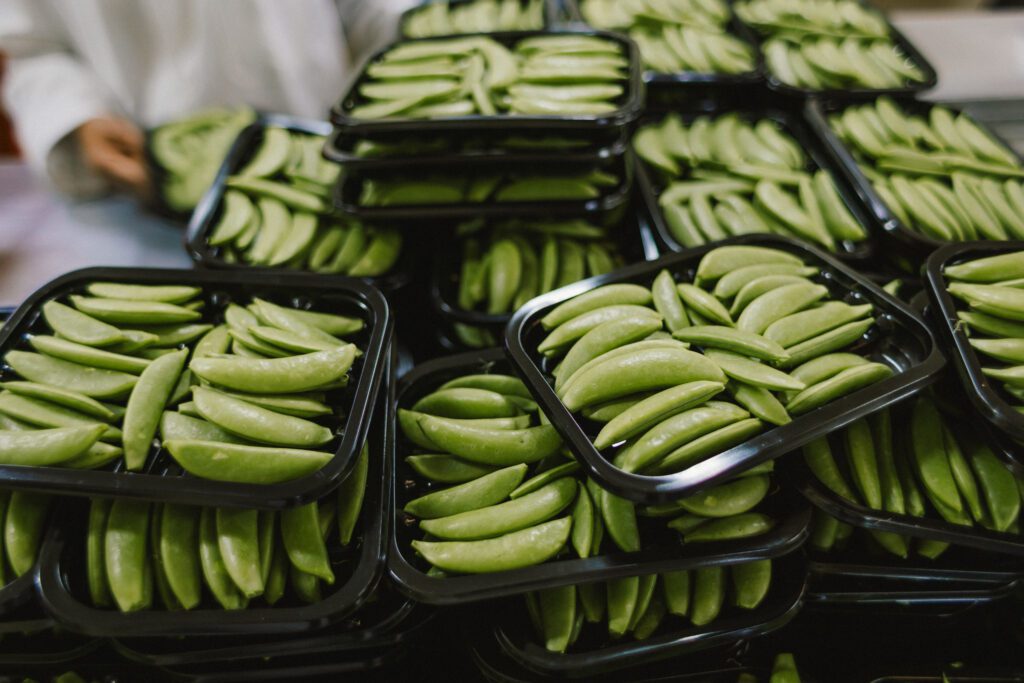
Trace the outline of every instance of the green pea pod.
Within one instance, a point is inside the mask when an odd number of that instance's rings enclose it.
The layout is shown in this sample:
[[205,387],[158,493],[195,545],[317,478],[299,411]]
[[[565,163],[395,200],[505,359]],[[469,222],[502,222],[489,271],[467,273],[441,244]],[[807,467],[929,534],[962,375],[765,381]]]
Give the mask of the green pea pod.
[[603,620],[607,603],[605,583],[598,583],[588,583],[577,585],[577,591],[585,620],[590,623],[598,623]]
[[686,570],[667,572],[661,575],[664,597],[669,613],[681,617],[686,617],[690,607],[690,572]]
[[571,542],[579,557],[584,558],[588,557],[594,547],[594,519],[596,512],[588,492],[585,486],[580,486],[577,494],[577,498],[571,514],[573,525],[571,535]]
[[69,299],[77,310],[105,322],[112,324],[142,325],[180,323],[200,319],[201,313],[175,304],[127,299],[117,299],[90,297],[71,295]]
[[729,299],[735,297],[734,306],[738,306],[737,313],[756,297],[752,297],[748,294],[741,297],[741,293],[756,282],[766,277],[774,277],[784,276],[805,278],[818,274],[818,268],[803,265],[798,259],[790,262],[752,262],[747,265],[738,267],[724,274],[716,283],[713,292],[715,296],[721,299]]
[[150,504],[124,499],[117,499],[112,502],[108,518],[104,543],[105,564],[111,592],[119,609],[124,612],[134,611],[148,608],[152,602],[153,578],[147,545],[150,511]]
[[791,419],[783,404],[768,390],[762,387],[758,387],[733,380],[728,385],[729,391],[737,403],[759,419],[774,425],[783,425],[789,423]]
[[800,683],[800,677],[796,667],[793,655],[789,653],[778,653],[775,658],[769,683]]
[[540,320],[545,330],[551,330],[568,321],[580,315],[602,307],[616,305],[627,305],[646,306],[652,302],[651,292],[648,288],[633,284],[615,284],[602,286],[570,299],[555,307]]
[[201,601],[201,571],[199,552],[199,520],[200,510],[192,506],[165,504],[160,519],[159,534],[151,541],[159,546],[160,562],[169,587],[179,604],[186,610],[195,608]]
[[451,456],[442,454],[417,454],[419,455],[408,456],[405,460],[416,473],[436,483],[451,484],[458,484],[468,482],[494,471],[496,469],[460,460]]
[[77,343],[95,347],[106,347],[124,340],[122,332],[116,327],[103,322],[56,301],[52,300],[45,303],[42,308],[44,318],[52,330],[61,337]]
[[573,473],[579,469],[579,464],[574,460],[547,469],[525,481],[514,489],[508,496],[511,499],[516,499],[540,489],[556,480]]
[[684,534],[684,542],[705,542],[727,540],[752,537],[767,532],[773,528],[774,522],[770,517],[761,513],[748,512],[743,514],[711,520],[706,522],[689,532]]
[[558,326],[538,345],[538,351],[547,355],[553,355],[560,352],[600,325],[611,322],[619,321],[627,318],[648,317],[661,322],[661,316],[655,311],[644,306],[630,305],[607,306],[595,309],[582,314]]
[[427,438],[441,449],[466,460],[488,465],[506,466],[522,463],[536,462],[557,452],[562,442],[556,430],[551,425],[542,425],[525,429],[513,430],[484,429],[456,424],[425,415],[419,420],[419,424]]
[[564,653],[568,647],[571,639],[571,634],[576,618],[577,601],[576,596],[576,586],[569,585],[538,591],[537,596],[543,635],[546,649],[552,652]]
[[719,614],[724,603],[725,595],[725,570],[721,565],[694,569],[693,596],[690,608],[690,618],[694,625],[701,626],[708,624],[715,620]]
[[412,410],[437,416],[459,419],[479,419],[509,417],[518,415],[518,407],[509,398],[500,393],[485,389],[465,387],[453,387],[445,389],[439,389],[421,398],[413,405]]
[[720,392],[724,386],[721,382],[705,381],[695,381],[668,388],[634,404],[609,421],[602,429],[594,441],[595,447],[599,449],[607,448],[613,444],[640,434],[656,424],[703,402]]
[[138,374],[146,368],[151,362],[145,359],[98,349],[60,338],[47,335],[34,335],[29,340],[30,344],[35,350],[52,357],[57,358],[91,367],[101,368]]
[[822,285],[811,283],[798,283],[784,286],[761,295],[748,304],[743,310],[736,322],[737,328],[761,335],[773,323],[784,317],[808,308],[828,295],[828,289]]
[[790,356],[788,360],[782,362],[778,365],[784,369],[800,365],[823,355],[838,351],[858,341],[875,323],[873,317],[845,324],[792,346],[786,349]]
[[442,570],[469,574],[505,571],[539,564],[551,558],[564,547],[571,531],[571,518],[565,517],[495,538],[476,541],[452,541],[446,542],[412,541],[412,547],[434,566]]
[[695,439],[671,452],[655,466],[654,473],[667,474],[678,472],[709,456],[729,449],[760,433],[764,424],[756,418],[747,418],[722,427]]
[[473,375],[464,375],[448,381],[438,388],[445,389],[460,387],[467,387],[487,390],[506,395],[527,398],[531,397],[529,390],[521,379],[510,375],[494,374],[477,374]]
[[803,264],[799,257],[781,250],[762,247],[738,246],[724,246],[712,250],[705,254],[698,265],[695,278],[698,284],[715,281],[729,273],[746,266],[758,264],[781,263],[802,266]]
[[264,591],[259,541],[258,511],[254,509],[217,508],[215,515],[218,541],[218,548],[226,570],[240,592],[248,598],[256,597]]
[[794,313],[778,319],[766,328],[764,336],[787,348],[831,331],[843,325],[857,321],[870,314],[873,308],[871,304],[853,306],[840,302],[830,301],[814,308]]
[[724,374],[733,379],[744,383],[772,390],[781,391],[793,390],[800,391],[805,388],[804,383],[779,370],[739,354],[718,349],[707,348],[703,354],[720,367]]
[[684,307],[678,293],[674,279],[669,271],[661,270],[652,285],[652,300],[656,310],[660,313],[671,333],[689,326]]
[[869,363],[844,370],[825,381],[809,387],[802,391],[787,402],[786,409],[791,415],[797,415],[805,413],[848,394],[892,376],[893,372],[888,366],[880,363]]
[[164,567],[159,539],[163,509],[163,504],[154,504],[150,518],[149,543],[151,568],[156,592],[160,599],[160,603],[167,609],[173,611],[183,609],[170,586]]
[[[108,607],[112,605],[113,601],[107,577],[104,544],[105,544],[106,526],[112,502],[108,499],[95,498],[91,500],[87,527],[86,548],[86,575],[90,597],[93,605],[97,607]],[[4,503],[5,513],[8,502],[5,498]]]
[[302,447],[312,447],[327,444],[333,437],[331,430],[305,419],[282,414],[208,388],[196,387],[193,392],[193,400],[200,415],[228,432],[250,440],[271,445]]
[[977,522],[981,522],[985,517],[985,512],[983,507],[979,490],[970,466],[962,451],[956,438],[949,428],[943,426],[943,440],[952,473],[963,501],[967,503],[967,508],[972,518]]
[[16,372],[25,379],[39,383],[62,387],[97,399],[120,398],[129,394],[138,380],[136,376],[124,372],[93,368],[39,354],[19,351],[9,351],[3,359]]
[[906,510],[904,495],[900,482],[895,459],[892,430],[891,415],[887,408],[869,417],[874,444],[874,448],[878,465],[883,509],[898,514],[904,514]]
[[735,325],[727,309],[715,297],[696,286],[688,283],[679,283],[677,287],[677,291],[687,309],[691,310],[715,324],[731,327]]
[[357,458],[355,466],[339,487],[338,492],[337,511],[340,543],[344,547],[349,545],[360,516],[367,486],[369,459],[368,445],[364,443]]
[[816,508],[814,508],[813,513],[809,543],[818,550],[825,552],[832,550],[838,538],[836,538],[839,526],[839,520]]
[[[9,392],[0,392],[0,413],[30,425],[53,428],[83,426],[90,426],[96,424],[96,420],[89,416],[85,416],[72,410],[41,400],[22,396]],[[116,442],[121,440],[123,435],[120,429],[106,424],[101,439]]]
[[572,345],[559,367],[555,383],[556,392],[562,387],[570,376],[588,362],[609,351],[645,338],[662,327],[662,320],[647,314],[621,317],[598,325],[587,332]]
[[619,549],[625,552],[635,552],[640,550],[641,542],[639,531],[637,524],[635,506],[633,502],[615,495],[604,489],[600,489],[600,501],[599,506],[604,525],[613,541]]
[[844,444],[854,484],[861,495],[862,499],[867,506],[877,510],[882,509],[882,493],[880,475],[871,430],[866,419],[861,419],[850,424],[844,432]]
[[705,405],[690,409],[661,421],[645,433],[615,458],[615,465],[626,471],[639,471],[657,464],[676,449],[717,429],[739,421],[748,416],[745,411],[731,404]]
[[56,387],[31,382],[19,381],[10,381],[8,382],[0,382],[0,388],[20,396],[47,401],[99,419],[105,422],[113,421],[116,416],[115,412],[102,403],[83,394]]
[[608,634],[615,639],[621,637],[627,632],[635,611],[640,588],[640,577],[634,576],[608,580],[607,586]]
[[355,345],[347,345],[328,351],[323,351],[277,359],[223,358],[193,358],[189,367],[199,377],[215,384],[238,391],[254,393],[290,393],[314,390],[338,380],[347,373],[356,355]]
[[333,453],[277,447],[263,447],[195,440],[173,440],[164,442],[163,446],[185,470],[196,476],[215,480],[257,484],[276,483],[302,477],[319,470],[333,457]]
[[163,411],[181,373],[189,352],[184,349],[173,354],[159,358],[143,371],[128,400],[124,420],[124,443],[126,468],[131,471],[141,470],[145,464]]
[[985,445],[975,445],[969,452],[970,464],[981,486],[987,509],[995,529],[999,531],[1007,531],[1019,517],[1021,498],[1017,490],[1014,476]]
[[914,462],[920,479],[926,490],[941,503],[956,512],[963,510],[960,494],[952,472],[943,434],[941,418],[933,402],[925,397],[916,401],[913,408],[911,422]]
[[722,349],[747,356],[769,361],[783,361],[788,359],[789,355],[779,344],[761,335],[730,327],[713,325],[711,326],[692,326],[681,329],[674,333],[674,338],[705,348]]
[[683,510],[706,517],[727,517],[748,512],[763,500],[769,490],[769,477],[762,475],[745,477],[721,484],[679,500],[675,503]]
[[323,536],[320,532],[317,503],[313,502],[308,504],[281,511],[281,533],[288,556],[293,566],[301,571],[319,577],[331,585],[335,581]]
[[729,566],[733,585],[733,598],[736,605],[744,609],[754,609],[758,607],[766,596],[770,587],[772,564],[770,559],[753,561]]
[[1006,280],[1024,277],[1024,253],[1017,251],[1006,254],[976,259],[957,264],[945,266],[942,273],[948,278],[967,282],[986,283],[994,283]]

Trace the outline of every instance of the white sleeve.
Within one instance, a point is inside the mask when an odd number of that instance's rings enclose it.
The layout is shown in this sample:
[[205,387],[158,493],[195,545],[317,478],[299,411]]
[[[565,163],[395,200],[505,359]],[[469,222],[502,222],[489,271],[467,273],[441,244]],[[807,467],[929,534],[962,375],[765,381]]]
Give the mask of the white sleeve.
[[398,24],[403,11],[418,4],[417,0],[337,0],[343,28],[354,65],[358,67],[369,55],[393,41],[399,37]]
[[91,71],[69,52],[57,20],[51,16],[42,0],[8,0],[4,12],[0,14],[0,48],[8,57],[3,86],[4,104],[11,116],[19,142],[30,166],[37,175],[49,179],[57,189],[77,196],[93,195],[109,189],[105,181],[86,167],[82,160],[77,146],[69,134],[85,121],[115,111],[116,107],[106,88]]

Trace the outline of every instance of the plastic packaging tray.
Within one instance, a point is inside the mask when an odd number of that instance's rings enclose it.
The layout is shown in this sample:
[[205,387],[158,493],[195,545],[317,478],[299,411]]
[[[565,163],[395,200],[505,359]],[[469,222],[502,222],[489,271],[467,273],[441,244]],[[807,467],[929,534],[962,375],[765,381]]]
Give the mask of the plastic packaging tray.
[[[856,222],[865,228],[868,236],[861,242],[840,241],[836,245],[838,258],[858,264],[870,260],[874,251],[875,221],[848,178],[843,168],[836,164],[798,112],[794,112],[769,99],[761,101],[755,98],[739,98],[736,90],[722,99],[709,102],[693,101],[678,110],[687,122],[698,116],[716,116],[738,112],[744,119],[753,120],[767,119],[775,122],[794,139],[806,155],[811,170],[825,169],[831,177],[837,191]],[[657,173],[638,157],[637,183],[654,219],[654,226],[660,243],[668,251],[681,251],[686,248],[676,240],[669,229],[658,200],[664,188]],[[664,115],[644,119],[644,124],[660,121]]]
[[[904,304],[815,247],[788,238],[771,235],[748,235],[672,254],[570,285],[533,299],[513,316],[506,331],[505,348],[533,395],[589,475],[611,491],[633,500],[656,503],[678,499],[789,451],[902,399],[936,380],[945,362],[924,322]],[[837,299],[873,303],[879,323],[857,350],[898,369],[897,374],[794,419],[786,425],[769,429],[744,443],[699,462],[679,473],[659,476],[625,473],[606,459],[591,443],[592,428],[569,413],[548,382],[548,364],[535,349],[545,333],[539,321],[553,306],[596,287],[613,283],[632,282],[648,286],[658,272],[665,268],[677,276],[690,276],[705,253],[724,244],[758,245],[789,251],[821,269],[821,278]]]
[[[869,208],[879,232],[888,238],[887,243],[896,248],[899,254],[916,265],[921,264],[935,250],[950,243],[935,239],[904,225],[889,208],[877,193],[872,184],[860,169],[851,152],[832,129],[828,121],[828,116],[843,110],[846,106],[859,104],[826,99],[811,99],[804,106],[804,117],[816,136],[822,140],[835,165],[841,168],[863,203]],[[913,114],[926,116],[934,104],[913,100],[898,100],[899,106]],[[1024,158],[1010,145],[983,122],[974,120],[975,124],[996,141],[1010,151],[1024,164]],[[942,106],[956,113],[962,109],[944,104]]]
[[961,605],[981,605],[1001,600],[1013,594],[1020,584],[1018,578],[1001,584],[971,583],[956,583],[940,586],[917,582],[891,585],[884,582],[854,582],[862,585],[846,587],[835,585],[842,582],[824,582],[832,585],[818,585],[813,581],[806,595],[806,602],[818,606],[845,605],[897,605],[903,607],[927,607]]
[[[283,115],[260,114],[255,122],[243,129],[233,143],[212,184],[197,205],[190,218],[185,238],[185,248],[193,262],[200,268],[281,272],[283,267],[263,267],[242,263],[230,263],[223,258],[221,249],[208,243],[207,239],[220,220],[227,178],[243,167],[256,152],[267,127],[280,127],[293,132],[326,136],[332,131],[328,122],[302,119]],[[404,249],[390,272],[382,276],[366,279],[384,290],[393,290],[406,284],[411,280],[411,257],[408,250]]]
[[[826,97],[847,100],[870,100],[884,95],[910,97],[935,87],[938,81],[938,75],[933,67],[923,55],[886,17],[889,28],[891,42],[898,47],[909,60],[919,67],[925,79],[919,83],[911,83],[900,87],[888,88],[843,88],[817,89],[797,87],[784,83],[775,76],[766,63],[764,71],[768,88],[776,92],[797,98]],[[758,50],[765,40],[766,36],[760,36],[754,27],[749,27],[758,37]],[[879,11],[876,7],[867,2],[860,2],[865,7]]]
[[61,524],[53,526],[45,538],[40,558],[38,585],[45,609],[62,625],[77,632],[98,636],[117,637],[298,633],[328,626],[355,612],[371,597],[382,575],[387,544],[386,513],[390,506],[393,471],[394,418],[385,394],[378,398],[380,405],[369,439],[370,446],[367,485],[357,536],[348,548],[339,548],[337,543],[328,543],[332,566],[338,578],[334,586],[326,589],[324,598],[317,603],[303,604],[289,594],[281,606],[251,606],[245,609],[229,611],[215,606],[210,595],[204,595],[202,606],[190,611],[172,611],[159,608],[127,613],[112,609],[97,609],[89,604],[84,564],[87,511],[86,502],[68,499],[62,511]]
[[[633,152],[628,151],[624,156],[615,159],[610,169],[621,181],[613,188],[602,188],[601,197],[585,200],[526,201],[498,201],[400,205],[363,207],[359,202],[365,175],[352,173],[345,175],[335,188],[334,197],[335,206],[345,213],[362,220],[415,222],[496,217],[538,216],[545,217],[582,217],[601,224],[613,222],[628,205],[634,181]],[[542,168],[550,172],[551,166],[550,162]]]
[[[636,44],[624,35],[604,31],[559,29],[554,31],[531,31],[482,34],[465,34],[486,36],[509,47],[523,39],[544,35],[569,33],[597,36],[619,43],[629,61],[628,78],[620,106],[614,111],[598,115],[543,116],[537,115],[504,115],[488,116],[480,115],[427,119],[400,118],[359,120],[353,118],[348,114],[361,99],[358,94],[359,88],[367,78],[366,70],[368,65],[380,59],[393,45],[381,49],[365,62],[339,102],[331,111],[331,120],[337,129],[355,135],[411,131],[421,135],[445,133],[460,137],[475,131],[501,130],[507,133],[515,132],[577,130],[594,131],[611,128],[622,128],[636,120],[643,109],[645,88],[641,74],[641,61]],[[434,39],[404,39],[403,43]]]
[[[564,148],[511,148],[505,143],[509,135],[493,134],[473,136],[471,145],[462,140],[448,141],[446,149],[409,155],[405,153],[378,157],[363,157],[355,154],[354,145],[366,137],[358,136],[346,136],[341,130],[335,130],[329,135],[323,151],[325,158],[342,165],[349,172],[432,170],[450,168],[457,163],[459,169],[499,167],[505,169],[517,167],[534,167],[557,161],[560,167],[572,167],[604,165],[622,157],[629,147],[629,130],[612,130],[612,135],[557,135],[581,142],[578,146]],[[411,132],[387,137],[373,136],[373,140],[382,142],[392,138],[396,143],[416,134]]]
[[[560,17],[560,4],[559,0],[543,0],[544,4],[544,14],[543,12],[544,29],[548,29],[558,24]],[[402,12],[398,25],[400,34],[404,31],[404,27],[409,17],[422,9],[427,5],[439,0],[424,0]],[[458,6],[466,4],[470,4],[476,0],[441,0],[450,6]],[[431,36],[436,38],[457,36],[462,34],[446,34],[444,35]]]
[[343,655],[321,655],[314,659],[302,655],[282,658],[273,663],[247,662],[241,664],[234,662],[146,669],[154,676],[160,676],[155,680],[165,680],[170,683],[248,683],[259,681],[274,683],[290,680],[301,681],[305,683],[333,683],[340,680],[355,680],[368,683],[393,681],[401,671],[409,652],[403,650],[378,650],[355,657]]
[[[438,242],[435,252],[430,295],[433,306],[439,315],[447,321],[485,327],[494,331],[498,339],[511,317],[512,313],[493,314],[460,308],[457,304],[459,273],[462,261],[462,244],[467,237],[454,237],[455,244],[449,241]],[[657,258],[658,252],[650,227],[651,220],[642,203],[638,201],[636,207],[624,220],[622,224],[608,228],[608,238],[616,244],[627,263],[632,263]],[[486,228],[481,234],[490,234]],[[527,235],[534,234],[523,231]]]
[[1024,415],[1016,411],[1003,397],[998,382],[990,380],[982,372],[982,364],[977,353],[970,344],[957,316],[957,305],[946,290],[947,284],[943,271],[947,265],[1007,253],[1024,250],[1024,241],[982,241],[978,242],[966,242],[944,246],[930,256],[924,269],[929,299],[933,307],[932,316],[940,330],[939,334],[949,349],[952,361],[966,393],[972,405],[999,430],[1016,440],[1024,439]]
[[[301,306],[310,301],[318,310],[361,317],[367,325],[353,340],[365,353],[354,365],[352,383],[330,402],[344,408],[343,436],[335,442],[336,456],[319,471],[298,479],[271,485],[242,484],[204,479],[186,474],[166,451],[151,453],[143,472],[125,472],[120,458],[111,468],[95,470],[0,465],[0,477],[12,487],[68,495],[125,497],[202,505],[215,501],[219,506],[281,508],[307,503],[331,491],[350,470],[365,438],[386,365],[386,349],[390,342],[393,323],[387,302],[376,289],[354,278],[330,278],[281,272],[178,270],[127,268],[90,268],[70,272],[44,285],[26,300],[0,331],[0,358],[12,349],[27,347],[24,335],[48,330],[40,311],[46,301],[82,291],[92,281],[112,281],[136,284],[164,284],[202,286],[205,301],[204,320],[212,320],[234,298],[247,302],[254,296]],[[0,365],[0,379],[10,379],[10,372]]]
[[[391,514],[393,530],[388,560],[389,573],[399,590],[416,600],[430,604],[447,605],[479,601],[568,584],[716,565],[723,565],[784,555],[798,547],[805,541],[811,510],[794,503],[789,489],[775,487],[762,505],[765,512],[778,521],[769,533],[746,539],[708,543],[680,544],[677,533],[668,529],[662,519],[640,520],[646,547],[638,553],[612,552],[584,559],[559,559],[523,569],[487,574],[432,577],[425,574],[429,565],[415,556],[409,542],[420,535],[402,510],[406,502],[424,493],[425,489],[411,468],[401,460],[396,463],[395,499]],[[404,408],[451,378],[467,374],[485,372],[508,373],[513,372],[500,350],[492,349],[434,360],[418,366],[399,381],[397,405]],[[404,458],[409,448],[400,434],[395,444],[397,457]]]
[[573,678],[585,678],[592,674],[672,657],[746,638],[764,635],[780,628],[792,620],[801,607],[807,576],[805,559],[800,551],[775,560],[772,573],[772,585],[762,605],[751,611],[733,611],[702,627],[690,625],[671,630],[663,626],[650,637],[642,641],[626,641],[587,650],[578,642],[573,651],[562,654],[549,652],[539,643],[527,617],[525,604],[512,604],[499,611],[495,634],[501,648],[509,657],[533,671],[558,674]]

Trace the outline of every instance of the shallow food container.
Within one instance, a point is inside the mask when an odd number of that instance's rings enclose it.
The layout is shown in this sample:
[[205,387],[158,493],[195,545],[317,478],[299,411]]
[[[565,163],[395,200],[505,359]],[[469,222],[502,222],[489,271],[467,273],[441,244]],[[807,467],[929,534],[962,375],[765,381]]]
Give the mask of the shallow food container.
[[[41,311],[43,303],[82,292],[90,282],[107,281],[146,285],[192,285],[202,288],[203,316],[199,322],[221,322],[223,309],[233,301],[247,302],[253,297],[260,297],[280,304],[357,317],[365,321],[365,328],[350,339],[365,353],[354,362],[350,386],[328,393],[328,404],[342,410],[341,429],[330,446],[336,456],[317,472],[291,481],[267,485],[234,483],[205,479],[186,474],[168,452],[153,448],[142,472],[125,472],[122,458],[102,469],[86,470],[51,467],[0,465],[0,476],[14,488],[69,495],[123,497],[200,505],[215,501],[219,506],[273,508],[284,508],[310,502],[334,489],[353,467],[357,453],[365,440],[385,369],[393,322],[388,305],[378,289],[352,278],[327,278],[283,272],[176,270],[133,268],[91,268],[70,272],[44,285],[27,299],[0,330],[0,358],[9,351],[28,348],[27,335],[48,333]],[[11,380],[15,373],[0,363],[0,380]]]
[[[807,170],[814,171],[822,169],[828,172],[841,199],[855,221],[865,229],[867,236],[860,242],[838,241],[836,257],[854,264],[867,264],[874,255],[875,222],[867,207],[858,195],[855,187],[846,177],[845,170],[832,159],[828,151],[799,113],[770,98],[739,98],[734,91],[724,97],[680,102],[675,109],[687,124],[699,115],[715,117],[737,112],[743,119],[753,121],[766,119],[774,122],[798,144],[807,158]],[[669,251],[681,251],[686,249],[671,233],[658,200],[665,186],[659,171],[638,158],[637,181],[649,210],[654,217],[654,227],[660,242]],[[648,116],[641,124],[655,124],[664,118],[664,112],[656,116]]]
[[638,641],[625,637],[620,641],[608,641],[606,636],[597,637],[593,629],[601,625],[585,624],[581,639],[565,654],[549,652],[540,644],[527,616],[525,602],[514,603],[499,611],[493,634],[503,652],[518,663],[533,671],[575,678],[587,678],[591,675],[674,657],[769,633],[783,627],[796,616],[802,603],[806,579],[806,562],[801,552],[797,552],[774,560],[772,571],[772,585],[763,603],[753,610],[725,609],[718,619],[705,626],[686,624],[669,615],[655,633],[647,639]]
[[[571,553],[538,565],[515,570],[482,574],[439,577],[428,575],[429,564],[415,554],[409,542],[421,536],[412,519],[401,510],[407,502],[429,490],[425,482],[403,460],[411,451],[408,441],[399,433],[396,443],[395,503],[390,514],[393,531],[388,560],[389,575],[400,591],[421,602],[444,605],[474,602],[568,584],[718,565],[724,565],[781,556],[799,547],[805,541],[811,510],[793,499],[792,490],[775,485],[759,508],[776,520],[775,526],[766,533],[743,539],[702,543],[682,544],[678,533],[668,528],[663,518],[639,518],[645,547],[637,553],[609,552],[581,560]],[[409,406],[447,380],[467,374],[492,372],[506,374],[513,371],[499,348],[438,359],[417,366],[399,381],[397,407]]]
[[[802,242],[774,235],[748,235],[690,249],[570,285],[533,299],[513,316],[506,330],[505,344],[509,356],[533,395],[588,474],[616,494],[637,501],[656,503],[678,499],[731,477],[762,462],[770,460],[904,398],[936,380],[945,362],[927,325],[904,304],[829,255]],[[726,244],[770,247],[796,254],[805,262],[822,270],[816,279],[826,285],[834,298],[851,303],[871,302],[878,322],[853,350],[892,367],[896,374],[798,417],[784,426],[771,428],[741,444],[703,460],[678,473],[659,476],[627,473],[614,465],[591,443],[600,426],[570,413],[550,385],[551,362],[535,350],[545,334],[539,320],[556,305],[599,286],[615,283],[637,283],[648,287],[659,271],[667,268],[678,280],[690,282],[697,265],[706,252]]]
[[[367,69],[369,65],[379,60],[394,44],[378,51],[367,60],[331,113],[331,120],[335,127],[346,134],[363,135],[409,131],[422,135],[446,133],[455,137],[462,137],[471,132],[500,130],[507,133],[568,131],[573,130],[590,132],[625,127],[637,119],[642,111],[644,103],[644,84],[641,74],[641,62],[636,44],[623,34],[602,31],[561,29],[552,31],[530,31],[481,34],[466,34],[457,37],[485,36],[509,47],[524,39],[546,35],[569,34],[601,37],[618,43],[629,62],[629,70],[624,92],[620,98],[614,111],[596,115],[476,115],[427,119],[412,118],[358,119],[351,117],[350,111],[365,100],[359,95],[359,88],[368,80]],[[406,43],[436,40],[436,37],[400,41]]]
[[[185,236],[185,247],[190,257],[198,268],[241,270],[257,269],[278,272],[284,270],[285,266],[267,267],[225,261],[222,248],[208,244],[208,238],[217,225],[223,211],[223,201],[228,177],[244,167],[257,152],[268,127],[280,127],[292,132],[326,136],[332,131],[328,122],[301,119],[282,115],[260,115],[256,121],[243,129],[233,144],[214,181],[192,213]],[[385,291],[391,291],[408,283],[412,278],[412,251],[404,243],[402,251],[390,272],[381,276],[365,279]]]
[[[885,243],[894,248],[896,254],[889,254],[887,258],[900,257],[907,261],[912,271],[917,271],[932,252],[951,243],[932,238],[903,224],[877,193],[871,182],[860,169],[850,149],[842,142],[827,120],[832,114],[841,113],[846,107],[858,104],[838,99],[809,99],[804,106],[804,117],[816,136],[822,141],[834,164],[840,168],[854,188],[862,203],[867,206],[880,235],[886,238]],[[927,115],[934,105],[927,102],[902,99],[896,102],[903,109],[914,115]],[[985,124],[972,118],[976,126],[1012,153],[1024,164],[1024,158],[1010,145]],[[941,105],[956,114],[962,109]]]

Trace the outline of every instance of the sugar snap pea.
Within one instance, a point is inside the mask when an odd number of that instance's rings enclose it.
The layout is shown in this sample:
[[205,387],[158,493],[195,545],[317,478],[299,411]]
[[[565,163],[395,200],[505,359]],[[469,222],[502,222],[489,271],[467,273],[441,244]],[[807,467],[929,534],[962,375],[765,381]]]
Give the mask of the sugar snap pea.
[[693,588],[693,596],[690,607],[690,619],[696,626],[702,626],[712,622],[719,614],[724,603],[725,595],[725,569],[720,566],[698,568],[694,571]]
[[745,477],[719,485],[685,498],[680,499],[677,503],[681,508],[691,513],[707,517],[726,517],[747,512],[761,502],[767,494],[769,486],[768,476],[759,475],[757,476]]
[[197,386],[193,392],[193,399],[200,414],[212,423],[238,436],[254,441],[274,445],[304,447],[323,445],[333,438],[332,431],[305,419],[281,414],[226,394]]
[[443,570],[467,573],[484,573],[510,570],[541,563],[554,556],[564,547],[571,531],[571,518],[564,517],[495,538],[475,541],[412,541],[413,548],[433,565]]
[[106,570],[105,551],[105,538],[107,521],[111,505],[111,500],[97,498],[91,500],[87,525],[86,548],[86,576],[91,603],[98,607],[106,607],[111,605],[113,599],[111,594]]
[[226,570],[231,579],[245,597],[252,598],[262,594],[264,590],[260,557],[258,523],[258,511],[254,509],[240,509],[216,508],[215,519],[219,551]]
[[957,512],[963,510],[960,494],[955,482],[946,451],[946,446],[939,413],[934,404],[929,400],[923,398],[916,401],[913,407],[911,426],[913,445],[914,463],[922,483],[929,493],[941,503]]
[[288,556],[293,566],[302,571],[313,575],[329,583],[333,583],[335,579],[319,524],[317,504],[315,502],[282,511],[280,516],[281,533]]
[[447,540],[475,540],[499,536],[544,522],[560,512],[570,504],[576,495],[577,485],[574,478],[563,477],[538,490],[507,502],[479,508],[449,516],[421,521],[420,525],[423,530],[435,537]]
[[189,351],[184,350],[159,358],[144,370],[128,399],[124,421],[124,443],[126,468],[130,470],[139,470],[144,466],[164,408],[184,366]]
[[629,284],[614,284],[600,287],[573,298],[555,307],[541,319],[542,326],[547,330],[551,330],[568,321],[578,316],[601,307],[616,305],[629,305],[644,306],[652,303],[652,295],[650,290],[639,285]]
[[407,503],[404,508],[405,511],[422,519],[430,519],[448,516],[493,505],[505,499],[522,482],[527,470],[527,464],[516,464],[484,475],[460,485],[426,494]]
[[335,349],[278,359],[214,358],[193,358],[188,367],[201,378],[221,386],[239,391],[255,393],[288,393],[312,390],[335,381],[345,375],[355,358],[355,345],[346,345]]
[[631,501],[615,495],[604,489],[600,489],[598,497],[598,507],[600,511],[604,526],[609,536],[620,550],[627,552],[637,552],[641,546],[641,540],[637,524],[635,506]]
[[741,514],[711,520],[684,534],[684,541],[688,543],[693,542],[704,542],[745,538],[765,533],[774,526],[773,519],[762,513],[749,512]]
[[106,429],[106,425],[98,424],[29,431],[0,431],[0,463],[17,465],[54,466],[68,461],[85,452],[97,442]]
[[182,607],[187,610],[198,606],[201,600],[201,570],[198,549],[199,516],[200,509],[183,505],[167,504],[163,508],[159,536],[151,541],[159,544],[161,562],[171,590]]
[[720,392],[725,387],[721,382],[703,381],[694,381],[666,389],[636,403],[608,422],[594,440],[595,447],[603,449],[621,440],[627,439],[641,433],[655,424],[704,401]]
[[20,351],[9,351],[4,359],[17,373],[29,381],[61,387],[99,399],[123,397],[130,392],[138,380],[136,376],[122,372],[85,366],[39,354]]
[[679,471],[709,456],[731,448],[759,433],[764,425],[758,418],[744,418],[703,435],[677,448],[662,459],[655,467],[656,473],[671,473]]
[[42,308],[44,318],[52,330],[61,337],[78,343],[96,347],[104,347],[123,341],[123,333],[116,327],[96,319],[57,301],[52,300],[45,303]]
[[509,495],[509,499],[515,499],[539,489],[558,479],[575,472],[579,469],[579,464],[574,460],[545,469],[516,487]]
[[640,577],[636,576],[611,579],[607,584],[607,595],[608,625],[609,635],[615,638],[623,636],[629,630],[629,626],[636,608],[640,590]]
[[332,458],[334,454],[315,451],[274,447],[263,447],[195,440],[170,440],[162,444],[181,466],[193,475],[216,480],[243,483],[274,483],[295,479],[317,471]]
[[105,565],[112,595],[119,609],[125,612],[146,609],[152,603],[153,580],[147,549],[147,539],[149,528],[150,504],[124,499],[115,499],[110,507],[104,540]]

